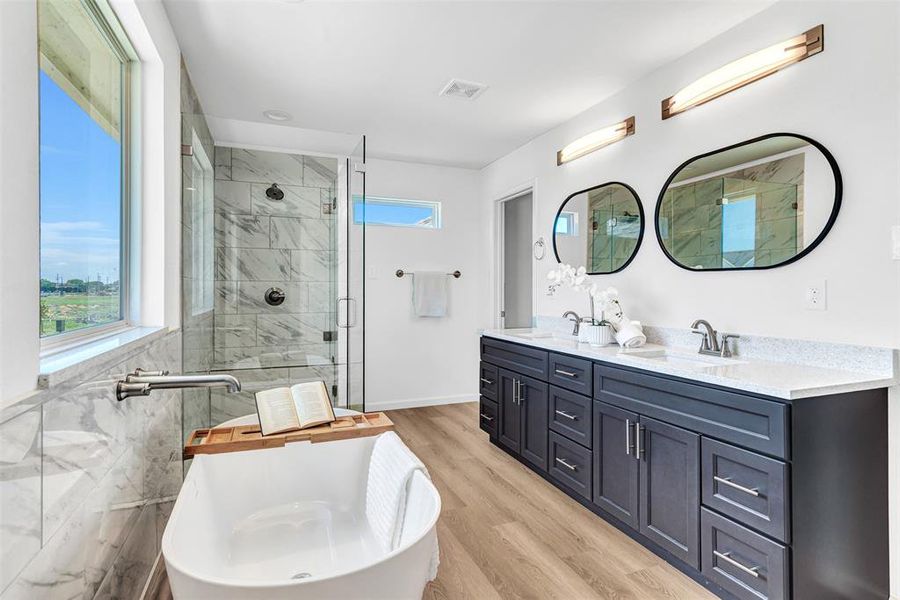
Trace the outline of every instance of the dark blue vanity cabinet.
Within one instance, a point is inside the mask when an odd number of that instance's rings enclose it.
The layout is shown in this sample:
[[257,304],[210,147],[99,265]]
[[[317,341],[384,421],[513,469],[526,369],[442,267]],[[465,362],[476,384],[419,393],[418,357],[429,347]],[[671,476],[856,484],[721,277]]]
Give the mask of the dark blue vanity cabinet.
[[872,390],[786,401],[563,354],[485,336],[481,338],[481,425],[493,442],[571,496],[723,598],[816,600],[845,599],[871,600],[888,598],[887,477],[887,389]]

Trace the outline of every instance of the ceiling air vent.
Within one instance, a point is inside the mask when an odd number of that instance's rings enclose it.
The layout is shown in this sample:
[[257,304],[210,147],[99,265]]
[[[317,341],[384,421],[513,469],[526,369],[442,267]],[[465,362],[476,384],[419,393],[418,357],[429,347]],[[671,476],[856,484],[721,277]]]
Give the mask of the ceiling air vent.
[[455,97],[469,100],[473,100],[480,96],[487,87],[485,84],[457,79],[451,79],[443,88],[440,92],[439,96]]

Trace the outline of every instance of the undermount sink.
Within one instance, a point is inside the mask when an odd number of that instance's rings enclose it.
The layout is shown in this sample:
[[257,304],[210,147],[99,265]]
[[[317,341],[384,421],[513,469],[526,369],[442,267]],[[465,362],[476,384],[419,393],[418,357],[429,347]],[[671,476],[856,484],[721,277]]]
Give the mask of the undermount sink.
[[707,355],[695,354],[663,348],[649,348],[624,351],[625,355],[658,363],[668,364],[678,367],[699,370],[732,365],[745,364],[745,362],[738,359]]
[[509,335],[526,339],[532,339],[551,338],[555,337],[553,332],[543,330],[523,329],[519,330],[511,329],[504,332]]

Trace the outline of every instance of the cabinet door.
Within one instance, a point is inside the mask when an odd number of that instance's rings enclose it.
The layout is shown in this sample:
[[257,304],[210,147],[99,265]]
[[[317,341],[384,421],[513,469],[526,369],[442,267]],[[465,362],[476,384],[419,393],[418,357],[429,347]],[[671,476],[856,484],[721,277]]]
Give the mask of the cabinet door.
[[521,383],[520,388],[521,440],[521,455],[534,466],[544,471],[548,470],[548,449],[549,441],[548,406],[549,384],[525,376],[516,376]]
[[521,407],[517,399],[517,375],[500,368],[498,379],[499,386],[498,391],[498,404],[499,420],[497,437],[502,444],[511,451],[519,453],[522,427],[521,418]]
[[641,533],[695,569],[699,567],[699,435],[646,417],[641,416],[637,444],[641,461],[640,492],[640,529]]
[[638,499],[640,463],[636,458],[634,433],[638,420],[638,415],[601,402],[594,402],[593,415],[593,503],[616,518],[637,530],[639,526],[638,517]]

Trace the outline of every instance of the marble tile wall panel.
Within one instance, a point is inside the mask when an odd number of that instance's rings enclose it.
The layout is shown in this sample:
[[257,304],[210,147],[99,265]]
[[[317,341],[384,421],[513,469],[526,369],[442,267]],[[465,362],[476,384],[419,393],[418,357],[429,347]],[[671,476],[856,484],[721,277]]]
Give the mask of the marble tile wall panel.
[[231,180],[269,184],[276,183],[281,185],[303,186],[303,162],[301,156],[279,153],[237,148],[232,148],[231,155]]
[[232,172],[232,155],[231,148],[227,147],[215,147],[214,156],[215,180],[230,181]]
[[303,156],[304,169],[303,180],[306,186],[325,188],[334,188],[337,175],[338,164],[337,159],[323,157]]
[[[117,402],[113,395],[115,381],[136,367],[181,370],[181,333],[175,331],[161,338],[154,338],[141,350],[117,358],[113,356],[79,377],[81,384],[49,389],[39,407],[0,426],[0,480],[4,513],[0,514],[0,556],[4,556],[2,572],[4,587],[0,599],[91,598],[104,585],[111,571],[130,574],[114,597],[130,597],[135,590],[139,595],[147,570],[130,566],[139,555],[152,561],[158,551],[157,521],[154,517],[152,535],[146,535],[141,525],[143,511],[162,500],[169,503],[181,485],[181,392],[155,392],[153,396]],[[19,560],[6,561],[11,551]],[[9,504],[16,506],[16,511],[6,511]],[[35,433],[34,420],[41,424]]]
[[250,188],[252,209],[253,214],[318,219],[323,217],[321,210],[321,189],[316,187],[281,185],[279,182],[279,187],[284,193],[284,197],[281,201],[268,198],[265,193],[269,186],[268,184],[252,184]]
[[270,218],[256,215],[246,215],[218,212],[215,217],[215,238],[218,245],[237,248],[269,248],[270,234]]

